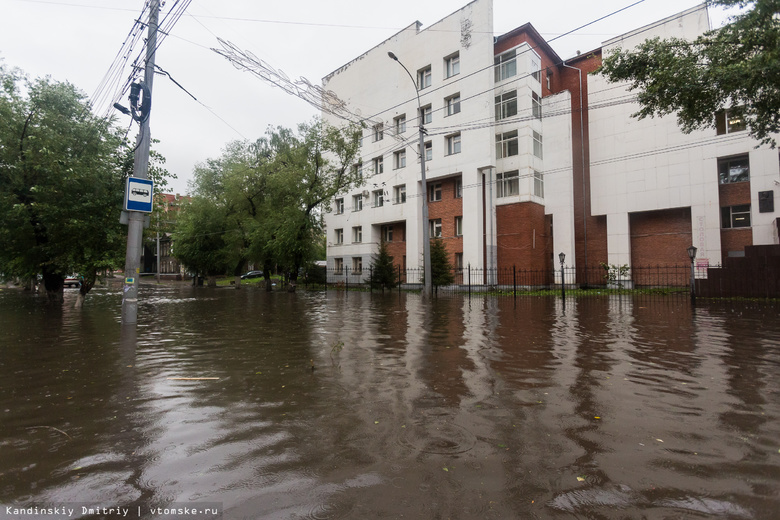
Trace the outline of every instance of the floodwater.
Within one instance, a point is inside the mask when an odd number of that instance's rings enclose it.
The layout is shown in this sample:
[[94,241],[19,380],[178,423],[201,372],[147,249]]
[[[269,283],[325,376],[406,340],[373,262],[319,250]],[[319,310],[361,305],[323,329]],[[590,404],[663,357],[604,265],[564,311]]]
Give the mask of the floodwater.
[[599,298],[495,298],[447,296],[425,305],[418,295],[391,293],[269,293],[253,288],[238,290],[165,286],[141,288],[138,327],[120,332],[120,293],[103,289],[92,291],[80,312],[71,308],[76,291],[66,291],[65,308],[49,307],[37,297],[14,290],[0,290],[0,518],[59,518],[53,508],[73,506],[73,518],[116,518],[125,506],[128,518],[181,518],[186,506],[206,516],[210,505],[225,519],[711,519],[771,519],[780,517],[780,322],[777,304],[742,302],[691,304],[687,297]]

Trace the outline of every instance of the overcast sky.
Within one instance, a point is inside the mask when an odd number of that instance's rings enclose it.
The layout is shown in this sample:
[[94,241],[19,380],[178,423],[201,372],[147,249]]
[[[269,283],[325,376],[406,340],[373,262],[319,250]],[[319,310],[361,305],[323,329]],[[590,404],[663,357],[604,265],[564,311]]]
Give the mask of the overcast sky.
[[[318,85],[323,77],[418,19],[425,28],[467,4],[467,0],[396,0],[388,3],[363,0],[194,0],[157,52],[156,62],[199,101],[195,101],[165,76],[155,76],[154,101],[150,122],[153,137],[162,141],[154,147],[167,158],[167,169],[178,176],[169,191],[185,194],[194,164],[219,155],[224,145],[233,139],[258,139],[269,125],[291,127],[313,118],[317,111],[307,103],[234,68],[227,60],[212,51],[219,37],[250,51],[291,78],[305,77]],[[6,66],[17,67],[33,77],[50,75],[54,80],[71,82],[89,96],[93,97],[144,5],[144,0],[0,0],[0,58]],[[548,40],[633,4],[638,0],[602,0],[596,3],[579,0],[553,0],[545,2],[494,0],[494,28],[497,36],[529,21]],[[702,3],[696,0],[646,0],[595,24],[550,43],[562,59],[600,47],[600,42]],[[726,14],[711,11],[712,25],[720,26]],[[166,0],[162,13],[169,13],[176,0]],[[117,113],[119,123],[129,127],[129,117]],[[133,139],[138,129],[135,125],[129,134]],[[142,51],[139,43],[133,55]]]

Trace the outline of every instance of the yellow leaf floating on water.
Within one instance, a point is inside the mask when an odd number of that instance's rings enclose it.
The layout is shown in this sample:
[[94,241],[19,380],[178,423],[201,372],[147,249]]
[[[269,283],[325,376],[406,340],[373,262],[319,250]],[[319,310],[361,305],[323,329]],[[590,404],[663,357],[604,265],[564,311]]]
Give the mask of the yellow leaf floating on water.
[[580,482],[584,482],[586,479],[584,477],[578,476],[577,479]]
[[442,468],[443,470],[447,472],[450,470],[446,467]]

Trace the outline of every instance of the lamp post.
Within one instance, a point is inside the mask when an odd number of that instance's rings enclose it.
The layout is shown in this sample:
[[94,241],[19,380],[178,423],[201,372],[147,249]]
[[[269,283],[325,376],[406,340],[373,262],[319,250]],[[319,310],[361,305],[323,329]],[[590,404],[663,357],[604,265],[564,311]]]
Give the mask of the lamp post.
[[565,253],[561,252],[560,254],[559,252],[559,259],[561,267],[561,291],[562,299],[566,300],[565,299],[565,274],[564,269]]
[[423,294],[426,297],[432,297],[432,275],[430,251],[430,243],[428,215],[428,198],[426,178],[425,159],[425,149],[424,140],[425,130],[423,124],[423,117],[418,87],[416,82],[409,71],[393,52],[388,52],[388,56],[395,61],[404,69],[414,85],[418,103],[419,133],[419,146],[421,169],[421,189],[423,194],[422,203],[422,224],[423,246],[424,281]]
[[687,252],[691,262],[691,274],[690,285],[691,303],[695,303],[696,298],[695,289],[695,270],[694,261],[696,256],[697,248],[692,245],[687,248]]

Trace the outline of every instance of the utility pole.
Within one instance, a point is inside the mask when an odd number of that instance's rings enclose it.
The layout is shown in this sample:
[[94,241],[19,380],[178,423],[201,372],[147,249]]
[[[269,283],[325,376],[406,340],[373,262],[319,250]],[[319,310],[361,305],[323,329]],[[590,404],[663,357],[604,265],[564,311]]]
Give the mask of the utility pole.
[[[122,325],[135,325],[137,321],[138,291],[143,232],[144,214],[138,211],[129,211],[128,224],[128,231],[122,305]],[[145,99],[148,89],[148,98],[145,102],[151,102],[151,95],[154,76],[155,54],[157,43],[159,0],[150,0],[150,12],[146,50],[146,58],[144,76],[145,90]],[[144,179],[148,179],[148,170],[150,147],[149,113],[141,121],[135,148],[133,177]]]

